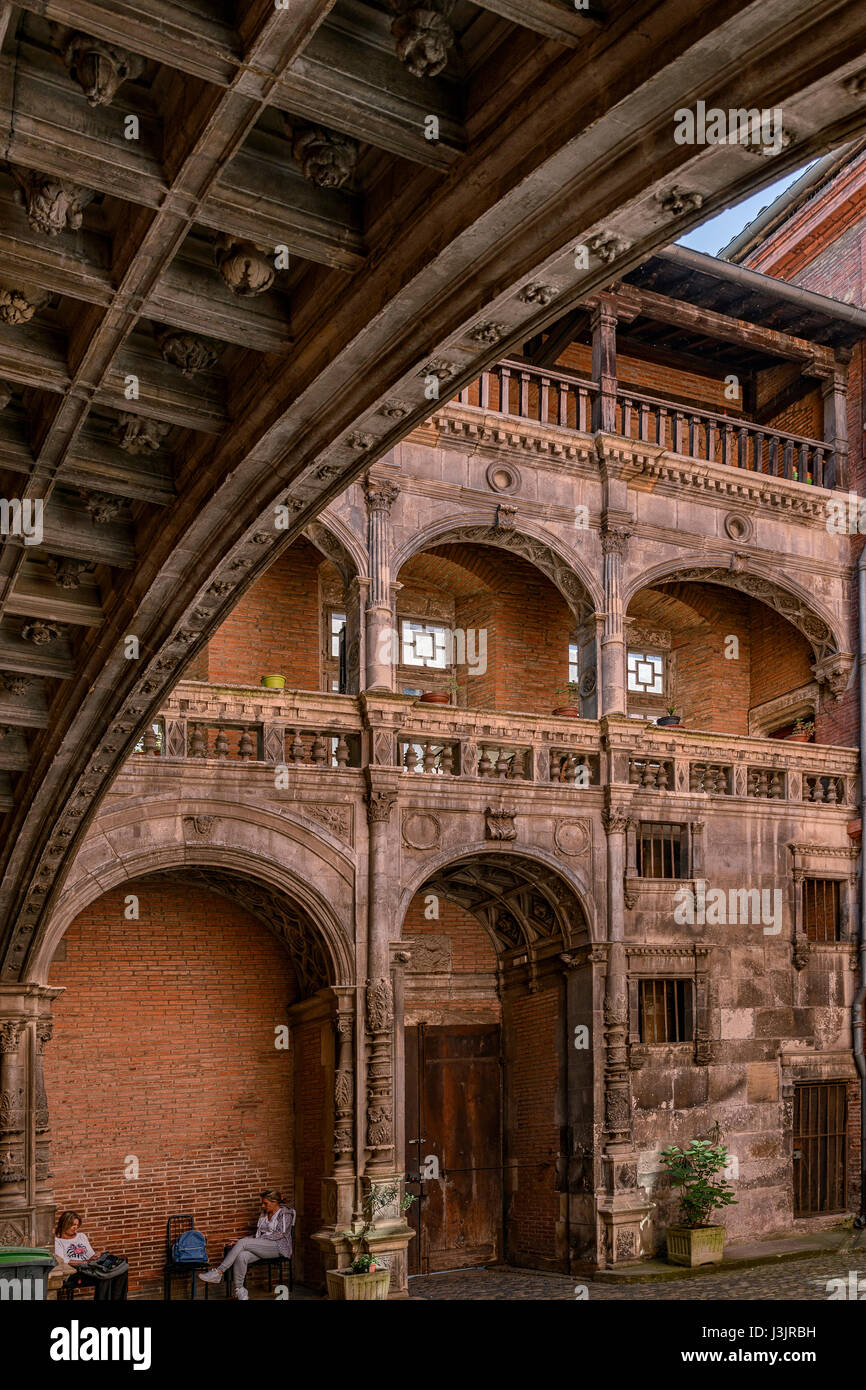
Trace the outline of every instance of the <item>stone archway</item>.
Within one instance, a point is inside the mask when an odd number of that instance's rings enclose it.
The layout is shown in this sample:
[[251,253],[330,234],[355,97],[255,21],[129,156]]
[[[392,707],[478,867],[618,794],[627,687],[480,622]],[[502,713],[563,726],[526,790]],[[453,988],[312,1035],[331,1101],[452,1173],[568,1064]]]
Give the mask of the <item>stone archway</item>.
[[[532,855],[500,849],[470,850],[420,871],[404,896],[404,977],[406,1164],[421,1198],[411,1214],[417,1235],[409,1254],[418,1273],[499,1260],[535,1268],[568,1269],[573,1245],[570,1222],[581,1201],[569,1193],[575,1153],[592,1154],[593,1050],[579,1054],[567,1046],[571,1013],[577,1000],[591,1019],[593,982],[590,917],[578,892],[557,869]],[[569,1096],[589,1097],[580,1114],[571,1114]],[[577,1150],[562,1141],[567,1131],[576,1135]],[[588,1205],[583,1217],[591,1234],[593,1218]],[[591,1180],[591,1161],[579,1181]],[[426,921],[432,903],[436,915]]]
[[835,700],[840,699],[849,681],[854,663],[843,626],[828,608],[794,580],[780,580],[777,574],[768,572],[747,557],[741,555],[705,556],[698,561],[685,559],[660,565],[635,577],[624,594],[624,611],[640,591],[663,584],[683,582],[711,584],[734,589],[765,604],[789,622],[806,638],[814,655],[813,671],[818,681],[826,685]]
[[604,610],[603,593],[589,570],[575,553],[566,550],[554,537],[522,522],[518,528],[511,508],[503,505],[498,508],[496,521],[446,518],[416,535],[391,557],[391,572],[396,575],[409,559],[433,546],[462,542],[496,547],[521,556],[547,577],[559,591],[573,612],[578,626],[587,621],[593,612]]

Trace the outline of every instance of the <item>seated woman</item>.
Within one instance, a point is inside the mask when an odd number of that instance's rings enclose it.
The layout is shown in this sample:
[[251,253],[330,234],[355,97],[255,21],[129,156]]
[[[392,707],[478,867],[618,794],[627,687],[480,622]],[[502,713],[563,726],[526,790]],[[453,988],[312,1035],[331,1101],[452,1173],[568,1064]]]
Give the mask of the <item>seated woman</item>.
[[62,1262],[70,1266],[75,1272],[71,1278],[94,1286],[94,1299],[99,1300],[123,1300],[127,1299],[128,1267],[114,1274],[91,1275],[87,1271],[87,1265],[95,1262],[98,1258],[86,1234],[80,1231],[81,1219],[78,1213],[68,1210],[61,1213],[55,1228],[55,1256]]
[[241,1238],[232,1246],[219,1266],[197,1276],[206,1283],[221,1283],[225,1271],[231,1268],[233,1273],[234,1295],[238,1300],[247,1300],[249,1296],[244,1282],[249,1264],[261,1259],[290,1258],[292,1254],[292,1235],[296,1211],[284,1205],[279,1190],[270,1189],[261,1194],[261,1213],[258,1220],[255,1236]]

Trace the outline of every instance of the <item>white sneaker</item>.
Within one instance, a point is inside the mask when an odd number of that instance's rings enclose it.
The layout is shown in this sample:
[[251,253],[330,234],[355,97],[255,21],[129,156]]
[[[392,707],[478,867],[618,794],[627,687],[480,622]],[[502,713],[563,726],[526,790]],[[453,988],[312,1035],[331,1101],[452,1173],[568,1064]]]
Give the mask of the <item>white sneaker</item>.
[[240,1301],[245,1301],[249,1299],[248,1290],[243,1286],[236,1286],[234,1290],[234,1297]]
[[205,1272],[199,1272],[198,1277],[202,1282],[218,1284],[222,1282],[223,1276],[222,1271],[217,1268],[209,1270]]

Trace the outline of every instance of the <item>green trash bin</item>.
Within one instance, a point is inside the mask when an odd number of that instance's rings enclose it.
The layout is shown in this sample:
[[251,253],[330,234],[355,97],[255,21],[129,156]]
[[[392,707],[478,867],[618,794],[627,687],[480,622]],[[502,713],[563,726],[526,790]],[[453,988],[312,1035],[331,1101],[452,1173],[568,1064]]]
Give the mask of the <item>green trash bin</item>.
[[0,1301],[22,1300],[42,1301],[46,1300],[48,1276],[57,1263],[52,1251],[41,1248],[0,1246]]

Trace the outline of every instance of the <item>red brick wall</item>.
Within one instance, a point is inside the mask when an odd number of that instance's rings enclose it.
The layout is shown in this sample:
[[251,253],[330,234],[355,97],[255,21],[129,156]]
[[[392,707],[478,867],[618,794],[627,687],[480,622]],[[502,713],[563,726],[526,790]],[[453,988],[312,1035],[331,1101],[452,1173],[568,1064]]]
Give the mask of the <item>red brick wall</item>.
[[403,935],[446,934],[451,938],[452,974],[494,972],[497,964],[496,950],[490,937],[475,917],[438,894],[438,918],[425,918],[425,900],[430,890],[422,890],[412,901],[405,916]]
[[563,992],[560,983],[531,994],[505,997],[503,1012],[506,1055],[506,1183],[512,1185],[506,1205],[506,1247],[510,1261],[532,1267],[558,1267],[556,1256],[560,1198],[557,1188],[557,1161],[560,1151]]
[[251,586],[213,636],[204,652],[200,653],[186,675],[192,679],[206,679],[214,683],[258,685],[264,674],[283,674],[290,689],[319,690],[321,686],[321,650],[319,572],[323,557],[305,539],[299,539]]
[[[227,899],[191,886],[143,879],[104,896],[79,915],[65,935],[66,958],[52,964],[49,983],[66,987],[54,1006],[55,1033],[45,1055],[46,1084],[52,1124],[52,1164],[57,1209],[72,1208],[85,1214],[83,1226],[95,1248],[123,1252],[130,1260],[130,1288],[154,1287],[164,1262],[166,1220],[171,1213],[192,1212],[216,1263],[222,1256],[223,1243],[245,1233],[258,1214],[258,1193],[268,1186],[280,1187],[287,1202],[293,1200],[291,1053],[274,1048],[275,1027],[286,1020],[286,1008],[297,992],[287,952],[258,920]],[[139,897],[139,921],[124,920],[124,897],[131,891]],[[139,1159],[138,1180],[123,1177],[129,1154]]]

